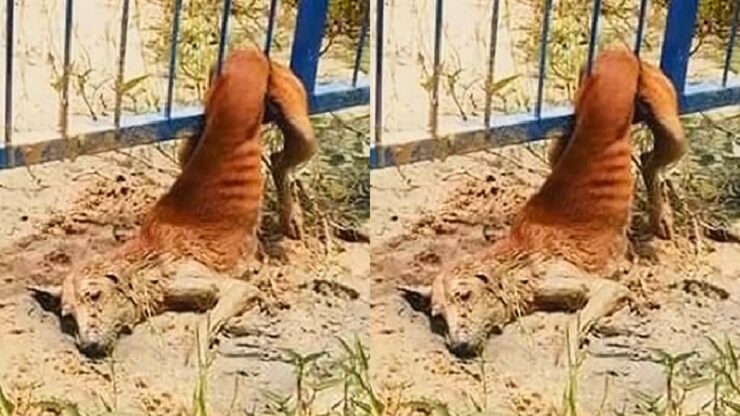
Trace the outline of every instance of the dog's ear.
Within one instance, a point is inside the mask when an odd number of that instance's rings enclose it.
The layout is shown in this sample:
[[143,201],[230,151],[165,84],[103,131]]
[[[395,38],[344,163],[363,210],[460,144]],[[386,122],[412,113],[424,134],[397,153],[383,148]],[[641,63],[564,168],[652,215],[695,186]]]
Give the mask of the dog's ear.
[[679,105],[676,92],[670,80],[657,68],[645,62],[641,62],[638,88],[637,107],[636,111],[639,117],[645,121],[654,136],[654,149],[651,163],[661,167],[679,159],[687,151],[687,143],[679,117]]
[[431,316],[431,306],[432,288],[428,286],[412,286],[402,285],[397,287],[397,289],[413,309],[424,313]]
[[49,286],[31,285],[27,287],[27,289],[35,300],[39,303],[44,310],[60,315],[61,313],[61,297],[62,291],[61,286]]

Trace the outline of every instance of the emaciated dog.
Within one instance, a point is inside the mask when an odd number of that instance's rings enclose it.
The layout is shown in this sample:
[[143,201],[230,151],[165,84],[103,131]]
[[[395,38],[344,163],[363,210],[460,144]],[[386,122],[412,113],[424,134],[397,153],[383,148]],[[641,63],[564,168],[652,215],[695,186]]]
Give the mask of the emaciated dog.
[[270,61],[257,48],[234,52],[225,60],[222,73],[213,79],[205,101],[205,125],[201,136],[188,142],[181,153],[182,172],[171,187],[149,211],[137,235],[112,252],[90,260],[66,276],[61,287],[50,288],[30,287],[35,294],[57,302],[63,322],[73,323],[78,349],[90,357],[101,356],[109,353],[119,335],[149,317],[167,310],[211,310],[210,317],[201,327],[203,338],[212,335],[228,319],[243,312],[258,299],[259,291],[242,278],[258,245],[256,234],[260,218],[263,188],[263,176],[261,170],[261,126],[266,115],[277,123],[285,138],[283,150],[272,155],[271,160],[279,198],[281,223],[285,234],[294,238],[300,237],[300,226],[294,217],[294,202],[291,197],[289,175],[292,168],[310,158],[318,147],[308,116],[307,96],[301,83],[288,69]]
[[476,355],[490,334],[520,316],[538,310],[583,310],[574,332],[581,334],[600,318],[615,311],[628,296],[627,288],[608,278],[625,256],[633,188],[630,130],[636,112],[645,120],[654,136],[654,149],[641,155],[641,167],[648,194],[650,222],[654,235],[669,239],[671,227],[665,215],[658,174],[667,165],[677,160],[685,153],[687,145],[679,119],[677,97],[671,82],[656,68],[639,60],[632,52],[624,50],[611,50],[603,53],[595,60],[592,73],[583,79],[575,100],[575,123],[570,134],[558,139],[550,153],[552,172],[541,187],[518,212],[506,237],[481,252],[472,254],[437,276],[429,288],[400,287],[401,291],[411,300],[424,305],[432,317],[445,323],[447,347],[458,356]]

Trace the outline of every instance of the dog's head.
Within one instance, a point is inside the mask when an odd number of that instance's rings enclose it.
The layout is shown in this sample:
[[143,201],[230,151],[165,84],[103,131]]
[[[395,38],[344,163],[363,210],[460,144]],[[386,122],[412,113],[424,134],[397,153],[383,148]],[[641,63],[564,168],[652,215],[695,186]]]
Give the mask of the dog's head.
[[508,282],[511,278],[511,264],[502,265],[492,258],[477,256],[463,261],[454,267],[443,271],[436,276],[431,286],[418,287],[402,286],[398,288],[414,308],[429,314],[434,331],[445,336],[447,348],[458,357],[467,358],[480,354],[490,334],[499,332],[513,317],[517,304],[512,298],[512,293],[508,293]]
[[103,258],[94,260],[83,267],[75,270],[66,276],[61,286],[47,287],[34,286],[29,288],[36,298],[47,308],[59,314],[64,331],[74,335],[77,347],[84,354],[92,358],[98,358],[109,354],[119,336],[123,333],[129,332],[141,318],[141,313],[132,295],[130,270],[121,267],[117,267],[115,263]]

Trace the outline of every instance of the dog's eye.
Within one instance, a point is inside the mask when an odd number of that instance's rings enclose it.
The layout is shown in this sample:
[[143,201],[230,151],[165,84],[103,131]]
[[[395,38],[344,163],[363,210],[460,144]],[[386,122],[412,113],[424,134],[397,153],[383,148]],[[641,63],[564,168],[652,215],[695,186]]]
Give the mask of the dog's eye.
[[475,276],[475,277],[483,282],[483,283],[488,284],[489,282],[489,278],[486,274],[482,273],[477,273]]
[[101,296],[102,293],[100,289],[94,288],[95,289],[91,289],[86,293],[86,297],[90,300],[94,302],[99,300]]
[[98,287],[94,286],[86,288],[82,295],[86,300],[93,302],[97,302],[100,298],[102,296],[102,292]]
[[115,284],[118,284],[119,282],[119,278],[115,274],[109,273],[104,275],[106,276],[105,277],[110,280]]
[[465,289],[460,291],[456,293],[456,296],[460,301],[465,302],[469,301],[472,295],[472,293],[469,289]]

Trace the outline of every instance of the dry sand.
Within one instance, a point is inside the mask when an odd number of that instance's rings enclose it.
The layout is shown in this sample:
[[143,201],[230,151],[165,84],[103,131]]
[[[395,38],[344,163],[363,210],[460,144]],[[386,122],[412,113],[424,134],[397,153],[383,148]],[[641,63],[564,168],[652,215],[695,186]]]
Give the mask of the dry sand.
[[[59,283],[72,266],[117,245],[131,235],[147,207],[167,188],[178,168],[152,145],[123,152],[81,157],[74,162],[49,164],[0,172],[0,205],[2,238],[0,242],[0,340],[0,383],[16,398],[29,394],[36,400],[57,398],[79,403],[85,413],[102,412],[105,403],[117,407],[121,414],[176,414],[190,408],[197,377],[196,363],[184,361],[192,351],[195,324],[203,316],[191,313],[166,313],[136,327],[132,335],[121,338],[111,361],[93,362],[78,353],[71,338],[60,331],[58,318],[42,309],[23,288],[29,283]],[[369,254],[367,244],[339,242],[330,255],[324,255],[324,246],[313,237],[302,242],[282,241],[270,243],[270,252],[285,254],[268,259],[255,279],[270,289],[265,294],[268,301],[261,309],[249,311],[232,323],[243,335],[221,338],[209,377],[208,403],[214,414],[225,414],[232,405],[235,411],[261,409],[267,402],[265,391],[286,395],[294,392],[294,368],[280,361],[284,355],[280,349],[293,349],[303,354],[326,350],[336,359],[340,348],[335,336],[350,340],[358,336],[367,343]],[[342,393],[332,389],[317,400],[324,407]]]
[[[198,372],[195,363],[185,363],[200,315],[167,313],[137,327],[132,335],[122,338],[111,361],[95,363],[78,354],[70,337],[60,332],[58,318],[40,308],[24,289],[28,283],[59,283],[70,267],[120,244],[135,229],[142,213],[170,184],[179,170],[172,160],[171,145],[156,145],[0,172],[0,340],[0,385],[15,399],[61,399],[79,403],[85,413],[99,413],[111,405],[123,414],[178,414],[190,407]],[[293,367],[282,362],[282,348],[308,353],[326,350],[332,353],[327,359],[336,359],[340,346],[335,337],[367,339],[369,254],[367,244],[338,242],[328,256],[323,245],[315,237],[303,242],[279,241],[270,245],[274,254],[256,279],[271,284],[270,302],[261,310],[252,310],[235,323],[245,334],[221,340],[209,377],[208,405],[217,414],[265,407],[267,391],[287,396],[295,390]],[[14,143],[54,138],[58,134],[60,91],[52,85],[59,79],[62,60],[64,1],[19,1],[16,6],[14,93]],[[75,2],[72,56],[73,70],[70,86],[70,133],[85,131],[94,123],[112,123],[122,0],[88,0]],[[128,38],[128,47],[124,81],[148,75],[137,91],[138,103],[128,96],[124,100],[124,115],[161,109],[165,93],[167,67],[146,46],[155,36],[150,27],[162,19],[161,10],[151,2],[132,1]],[[320,67],[320,80],[350,77],[346,56],[330,52]],[[280,20],[273,57],[285,63],[290,49],[290,18]],[[197,103],[197,94],[176,83],[176,105]],[[332,389],[318,398],[319,406],[325,406],[340,394]],[[254,41],[262,43],[258,26]],[[244,23],[231,20],[231,27]]]

